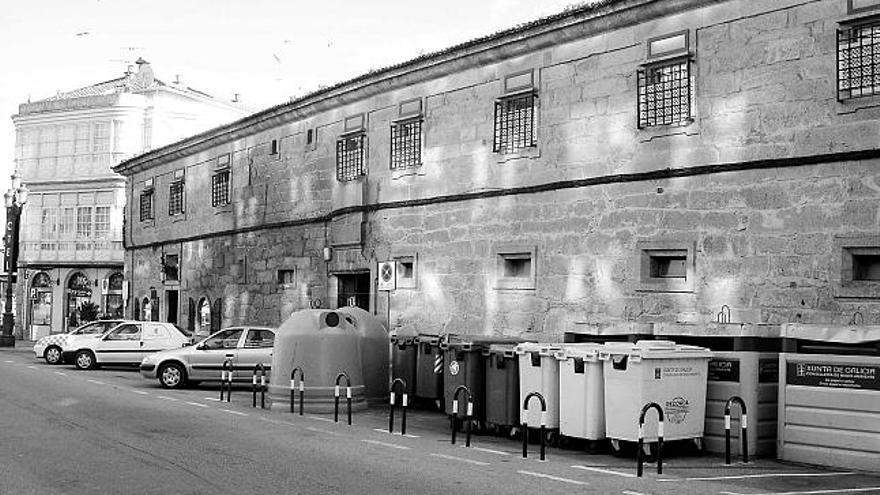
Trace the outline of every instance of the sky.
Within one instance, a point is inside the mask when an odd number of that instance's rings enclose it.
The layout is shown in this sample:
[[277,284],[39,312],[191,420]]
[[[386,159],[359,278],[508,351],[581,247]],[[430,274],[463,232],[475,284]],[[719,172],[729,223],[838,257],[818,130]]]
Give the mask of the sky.
[[245,104],[257,110],[281,103],[289,98],[380,68],[563,10],[578,0],[446,0],[431,2],[400,0],[345,1],[253,0],[4,0],[0,14],[0,151],[0,191],[6,191],[14,165],[15,134],[11,116],[17,113],[19,104],[122,76],[125,68],[141,56],[151,63],[156,77],[170,83],[178,74],[183,83],[217,97],[231,99],[237,92]]

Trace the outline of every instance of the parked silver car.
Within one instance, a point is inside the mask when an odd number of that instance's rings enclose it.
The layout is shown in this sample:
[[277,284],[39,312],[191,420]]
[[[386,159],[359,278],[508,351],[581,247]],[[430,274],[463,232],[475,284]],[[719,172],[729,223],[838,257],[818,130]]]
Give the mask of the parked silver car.
[[140,365],[141,374],[146,378],[157,379],[164,388],[177,388],[202,381],[220,381],[223,362],[231,358],[235,381],[249,381],[257,364],[263,364],[266,370],[270,370],[275,333],[273,329],[261,327],[232,327],[216,332],[195,345],[184,348],[163,351],[145,356]]

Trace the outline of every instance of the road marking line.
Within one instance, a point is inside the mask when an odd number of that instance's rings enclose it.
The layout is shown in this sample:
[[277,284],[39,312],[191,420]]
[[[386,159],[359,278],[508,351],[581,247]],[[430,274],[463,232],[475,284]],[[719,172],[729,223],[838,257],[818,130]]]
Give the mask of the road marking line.
[[14,364],[16,362],[9,360],[5,360],[4,363],[10,364]]
[[100,385],[105,385],[105,382],[100,381],[98,380],[88,379],[87,382]]
[[608,474],[630,478],[636,477],[636,474],[629,473],[608,469],[579,465],[572,465],[571,468],[601,473]]
[[53,372],[58,375],[65,376],[67,376],[67,374],[63,372],[57,371]]
[[628,490],[624,490],[623,492],[622,490],[622,494],[627,495],[649,495],[641,492],[632,491]]
[[208,405],[199,403],[191,402],[187,401],[186,404],[204,408],[210,407]]
[[880,491],[880,486],[876,486],[872,487],[857,488],[843,489],[830,489],[824,490],[802,491],[780,492],[753,493],[747,494],[723,491],[719,492],[722,495],[816,495],[827,494],[850,493],[875,492]]
[[27,366],[28,369],[38,369],[34,366]]
[[306,416],[310,419],[327,422],[331,423],[335,423],[334,422],[332,419],[309,415],[310,416]]
[[[421,438],[421,436],[417,435],[408,434],[404,435],[402,435],[398,432],[393,432],[392,435],[401,436],[409,438]],[[377,428],[372,429],[377,432],[384,433],[388,434],[389,433],[387,429]]]
[[[479,447],[469,447],[473,450],[489,453],[500,455],[508,456],[512,455],[511,453],[502,451],[485,448]],[[463,448],[467,448],[466,446],[462,445],[461,447]]]
[[713,477],[697,477],[670,479],[666,478],[656,480],[659,482],[692,481],[703,481],[726,480],[739,479],[760,478],[783,477],[811,477],[842,476],[857,474],[852,472],[833,472],[829,473],[768,473],[760,474],[738,475],[733,475]]
[[340,434],[336,432],[331,431],[313,427],[305,427],[305,429],[309,431],[322,433],[331,435],[336,436],[340,436]]
[[205,397],[204,400],[207,400],[216,402],[220,402],[222,400],[214,397]]
[[232,410],[224,409],[221,408],[220,411],[236,415],[243,416],[249,416],[249,414],[240,412]]
[[588,483],[570,479],[546,474],[522,470],[518,470],[517,473],[530,476],[548,479],[561,482],[578,485],[587,485]]
[[160,396],[162,395],[158,396],[157,397],[157,398],[165,400],[174,401],[178,401],[178,399],[166,396]]
[[429,454],[434,457],[457,461],[482,466],[486,466],[491,463],[457,457],[443,454],[434,453]]
[[393,444],[379,441],[366,439],[362,439],[362,442],[368,443],[381,446],[398,449],[403,450],[410,450],[410,447]]
[[149,393],[144,391],[134,390],[130,390],[134,393],[142,395],[149,395]]

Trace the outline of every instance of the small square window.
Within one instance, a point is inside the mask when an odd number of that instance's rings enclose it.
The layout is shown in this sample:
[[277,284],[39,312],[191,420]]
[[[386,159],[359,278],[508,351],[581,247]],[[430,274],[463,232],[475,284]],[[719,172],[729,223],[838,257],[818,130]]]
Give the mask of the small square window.
[[638,274],[636,290],[652,292],[693,292],[695,272],[693,243],[688,242],[664,241],[639,241],[637,245],[637,262],[635,268]]
[[857,281],[880,281],[880,253],[876,254],[854,254],[852,256],[852,280]]
[[493,151],[497,153],[512,154],[526,148],[537,146],[536,130],[537,126],[537,95],[532,91],[527,93],[504,97],[495,102],[495,106]]
[[416,288],[416,256],[402,256],[396,258],[397,265],[396,270],[396,286],[398,289],[405,288]]
[[507,246],[496,249],[496,289],[536,289],[535,248],[530,246]]
[[839,267],[839,272],[835,270],[834,274],[839,273],[839,283],[834,285],[835,297],[859,299],[880,299],[880,235],[858,235],[856,236],[836,236],[834,240],[834,252],[840,254],[839,263],[836,258],[831,261]]
[[690,72],[690,66],[691,62],[689,58],[680,58],[673,60],[649,65],[638,70],[637,75],[638,97],[638,128],[644,128],[665,125],[683,125],[689,123],[693,120],[692,109],[692,80]]
[[283,270],[277,270],[277,278],[278,284],[285,285],[291,284],[295,284],[296,280],[296,269],[285,269]]

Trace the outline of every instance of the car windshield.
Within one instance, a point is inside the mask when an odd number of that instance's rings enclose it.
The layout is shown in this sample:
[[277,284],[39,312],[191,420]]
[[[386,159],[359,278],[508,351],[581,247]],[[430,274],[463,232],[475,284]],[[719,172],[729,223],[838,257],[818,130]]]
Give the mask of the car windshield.
[[203,347],[207,349],[223,349],[236,348],[243,330],[244,329],[229,329],[221,331],[209,337],[202,342]]
[[74,334],[79,335],[101,334],[121,323],[117,320],[102,320],[88,323],[78,328],[74,332]]
[[174,328],[176,329],[185,336],[191,338],[194,336],[193,332],[177,325],[178,324],[173,324]]

